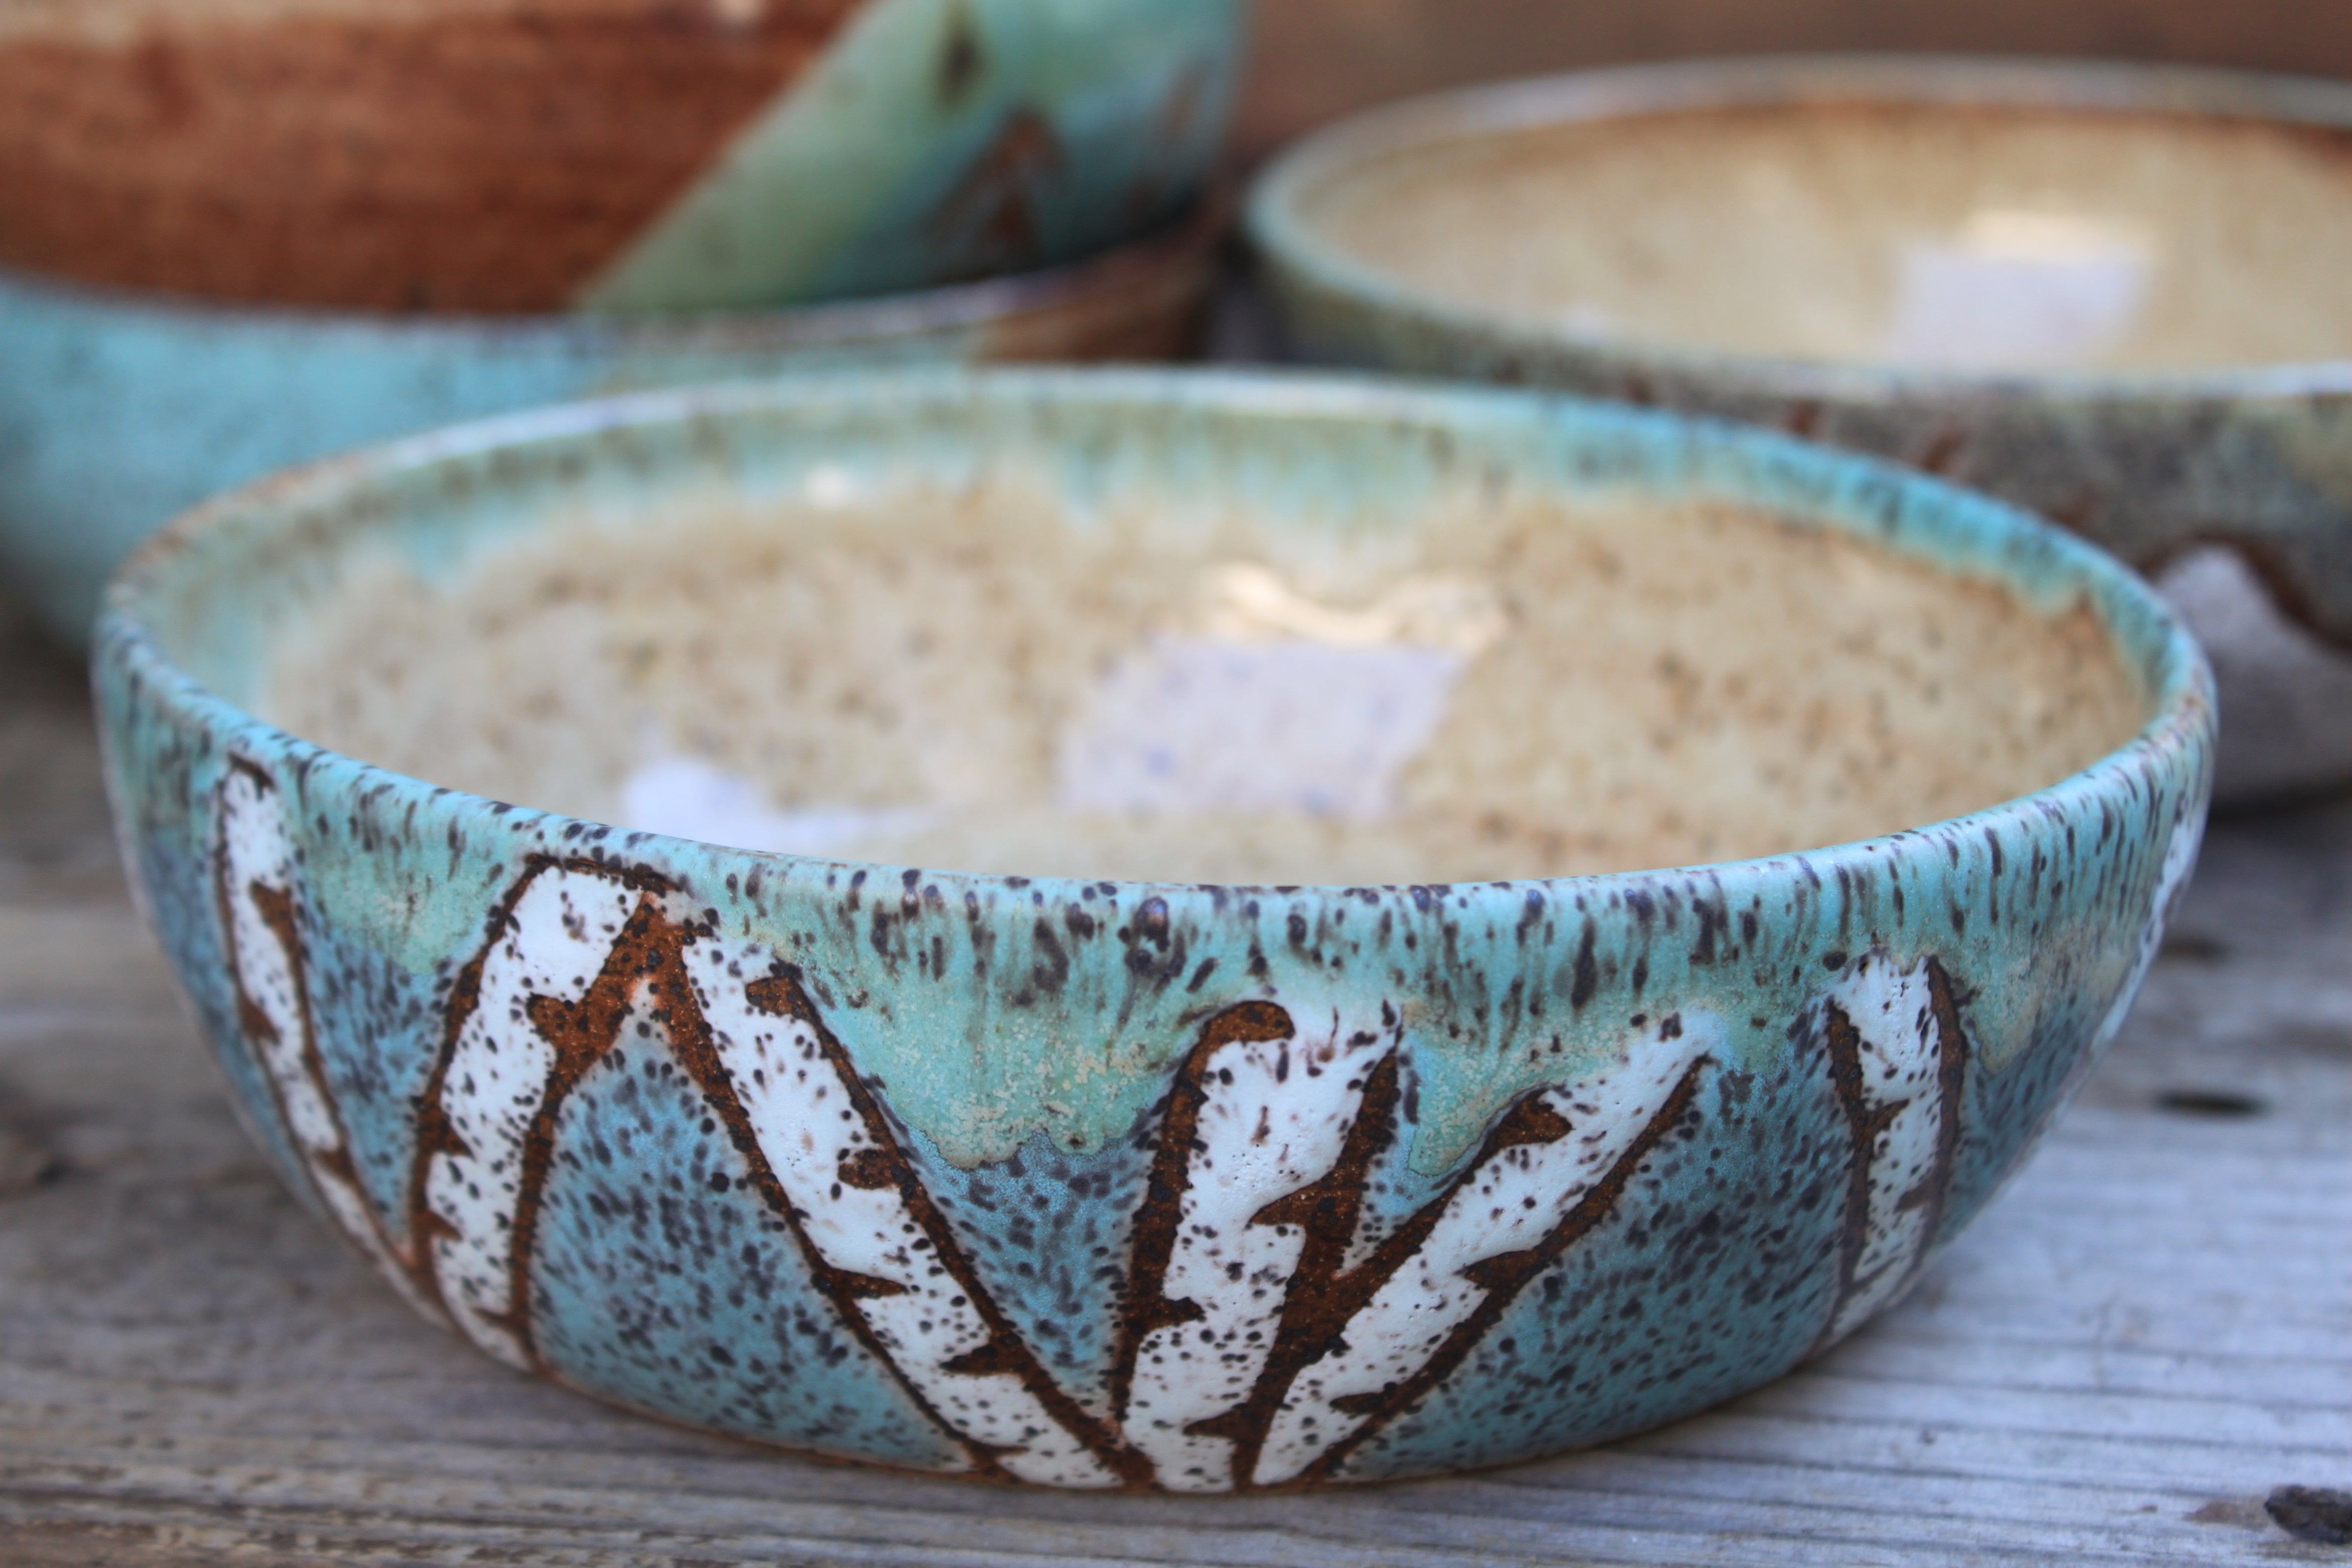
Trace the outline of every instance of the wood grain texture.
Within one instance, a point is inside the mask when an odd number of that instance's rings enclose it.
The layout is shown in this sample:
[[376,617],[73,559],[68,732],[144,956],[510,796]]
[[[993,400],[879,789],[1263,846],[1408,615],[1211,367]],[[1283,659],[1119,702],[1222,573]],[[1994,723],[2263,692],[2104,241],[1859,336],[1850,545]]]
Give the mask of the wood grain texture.
[[1240,110],[1238,140],[1246,156],[1256,157],[1310,127],[1385,100],[1478,80],[1682,57],[1835,50],[1927,51],[2099,57],[2218,65],[2322,75],[2352,76],[2352,8],[2301,0],[1656,0],[1633,5],[1589,0],[1259,0],[1253,71]]
[[2188,911],[2119,1049],[2034,1163],[1905,1305],[1803,1373],[1713,1413],[1611,1448],[1496,1473],[1357,1492],[1259,1500],[1089,1499],[832,1468],[656,1425],[511,1374],[414,1317],[284,1193],[242,1135],[114,872],[79,671],[0,633],[0,1560],[15,1568],[218,1563],[926,1564],[982,1568],[1090,1564],[1871,1564],[2346,1562],[2343,1550],[2292,1542],[2260,1506],[2273,1487],[2352,1485],[2352,801],[2218,826]]

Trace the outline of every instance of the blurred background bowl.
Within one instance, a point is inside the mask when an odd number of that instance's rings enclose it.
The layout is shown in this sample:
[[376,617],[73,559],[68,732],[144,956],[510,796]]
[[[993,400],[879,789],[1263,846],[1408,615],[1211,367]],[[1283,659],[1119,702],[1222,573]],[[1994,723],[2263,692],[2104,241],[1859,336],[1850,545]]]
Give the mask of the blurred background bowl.
[[1212,197],[1167,231],[1083,263],[1026,275],[877,300],[771,310],[612,320],[570,314],[507,317],[401,316],[234,307],[74,286],[0,270],[0,582],[58,639],[80,644],[110,568],[163,520],[200,499],[279,468],[359,444],[503,411],[587,395],[848,363],[1177,358],[1192,352],[1217,273],[1227,209]]
[[0,6],[0,265],[110,286],[322,308],[494,312],[747,307],[915,289],[1067,262],[1162,225],[1189,204],[1221,148],[1234,89],[1245,0],[9,0]]
[[2172,582],[2214,649],[2227,709],[2250,720],[2224,746],[2222,791],[2239,800],[2352,777],[2352,726],[2318,721],[2352,687],[2352,305],[2342,258],[2352,252],[2352,86],[2221,72],[1983,60],[1816,58],[1631,68],[1452,93],[1371,113],[1311,138],[1264,178],[1249,216],[1291,343],[1309,358],[1419,373],[1527,382],[1756,421],[1898,459],[2034,507]]

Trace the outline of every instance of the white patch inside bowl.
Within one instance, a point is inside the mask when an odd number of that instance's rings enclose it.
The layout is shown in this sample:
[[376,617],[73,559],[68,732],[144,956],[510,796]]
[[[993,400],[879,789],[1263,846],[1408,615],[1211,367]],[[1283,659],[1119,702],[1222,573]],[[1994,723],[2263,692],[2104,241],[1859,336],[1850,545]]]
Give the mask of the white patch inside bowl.
[[749,849],[823,857],[836,855],[860,843],[920,830],[933,820],[935,814],[920,811],[877,811],[850,808],[782,811],[770,807],[759,785],[698,758],[672,756],[647,762],[628,777],[621,790],[621,826],[635,830]]
[[2104,355],[2126,338],[2146,304],[2152,273],[2151,247],[2146,235],[2134,226],[2073,214],[1991,207],[1976,213],[1951,238],[1913,242],[1901,251],[1896,305],[1884,356],[1888,360],[1953,368],[2056,368]]
[[1491,586],[1456,574],[1420,574],[1401,580],[1365,606],[1344,608],[1318,603],[1263,565],[1236,563],[1209,573],[1200,636],[1155,636],[1097,681],[1058,741],[1056,773],[1058,803],[1073,811],[1191,817],[1276,812],[1374,823],[1396,811],[1402,773],[1439,732],[1465,666],[1506,633],[1508,618]]
[[1059,803],[1076,811],[1192,816],[1276,812],[1375,822],[1394,810],[1399,775],[1437,733],[1465,660],[1452,651],[1412,647],[1338,647],[1308,642],[1247,644],[1166,638],[1123,662],[1090,693],[1076,721],[1062,736],[1057,766]]

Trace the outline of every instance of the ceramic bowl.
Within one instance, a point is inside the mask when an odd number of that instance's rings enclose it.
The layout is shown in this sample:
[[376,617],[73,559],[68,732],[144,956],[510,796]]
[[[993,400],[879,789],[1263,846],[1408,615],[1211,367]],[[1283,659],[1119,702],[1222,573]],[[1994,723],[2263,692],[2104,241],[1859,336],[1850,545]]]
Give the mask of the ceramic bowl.
[[2352,691],[2352,311],[2339,258],[2352,248],[2352,86],[2156,68],[1927,59],[1816,58],[1710,63],[1599,72],[1455,93],[1372,113],[1303,144],[1265,178],[1249,219],[1297,343],[1310,357],[1416,372],[1528,382],[1758,421],[1904,461],[2026,504],[2154,572],[2215,547],[2181,596],[2221,667],[2231,734],[2222,754],[2224,793],[2242,796],[2352,778],[2352,727],[2296,719]]
[[1774,436],[1515,394],[1162,372],[816,377],[583,405],[438,435],[273,480],[193,513],[115,582],[96,661],[111,789],[134,878],[259,1141],[291,1184],[425,1313],[504,1363],[680,1422],[834,1457],[1054,1487],[1213,1492],[1388,1479],[1501,1463],[1652,1426],[1777,1376],[1897,1299],[2013,1170],[2119,1026],[2200,841],[2214,723],[2204,662],[2157,597],[2105,555],[1996,502]]
[[1213,202],[1168,232],[1076,267],[881,300],[769,311],[617,321],[557,314],[512,318],[397,317],[207,306],[163,297],[85,289],[0,272],[0,583],[61,641],[83,643],[108,573],[161,522],[200,500],[278,468],[438,426],[575,397],[856,363],[1176,359],[1194,348],[1219,263],[1226,212]]
[[109,286],[319,308],[494,312],[740,308],[911,290],[1068,262],[1159,226],[1188,205],[1219,150],[1245,18],[1243,0],[14,0],[0,10],[0,265]]

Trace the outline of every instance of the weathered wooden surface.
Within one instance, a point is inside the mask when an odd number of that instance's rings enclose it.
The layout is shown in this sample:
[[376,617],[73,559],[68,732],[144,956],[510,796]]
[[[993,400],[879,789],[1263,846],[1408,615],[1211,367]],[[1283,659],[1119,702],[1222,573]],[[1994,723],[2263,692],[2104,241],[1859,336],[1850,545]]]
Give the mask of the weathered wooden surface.
[[1719,1411],[1617,1447],[1505,1472],[1343,1495],[1216,1502],[1040,1496],[825,1467],[660,1426],[513,1376],[413,1318],[283,1194],[238,1131],[113,868],[78,669],[0,629],[0,1564],[74,1563],[916,1563],[1016,1568],[1086,1563],[1350,1564],[1643,1563],[1783,1564],[2352,1562],[2352,1550],[2293,1542],[2261,1507],[2277,1485],[2352,1486],[2352,801],[2217,828],[2186,920],[2119,1050],[2031,1168],[1902,1309],[1808,1371]]

